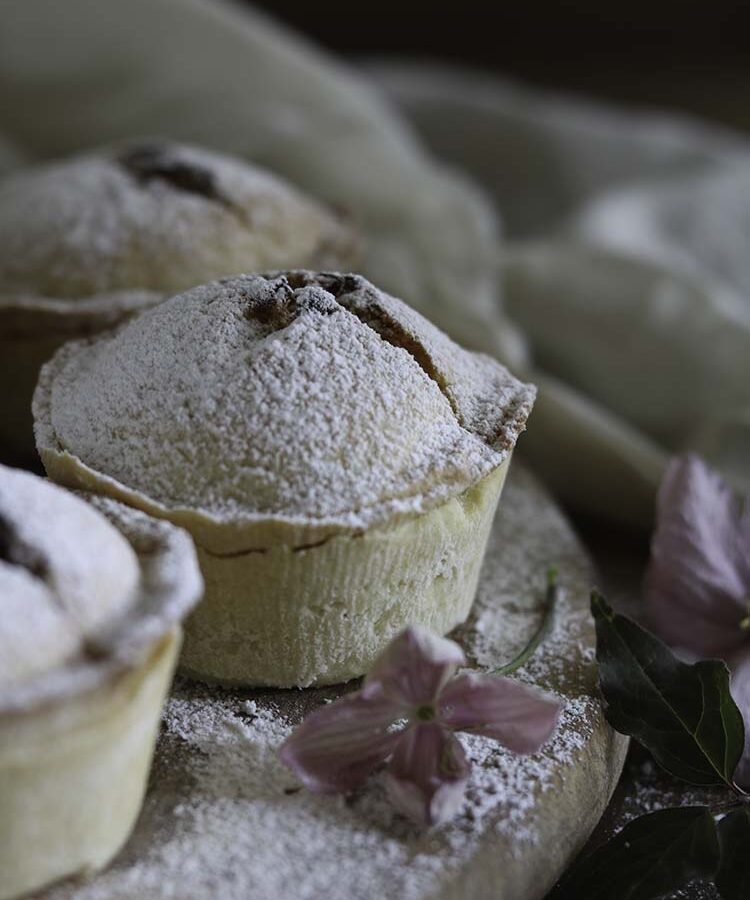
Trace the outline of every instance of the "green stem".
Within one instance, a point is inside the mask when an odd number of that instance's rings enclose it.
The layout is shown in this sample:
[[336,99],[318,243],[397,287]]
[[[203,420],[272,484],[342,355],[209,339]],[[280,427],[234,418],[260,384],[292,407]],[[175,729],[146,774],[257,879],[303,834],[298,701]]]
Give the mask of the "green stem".
[[735,796],[731,796],[726,799],[709,804],[712,815],[722,815],[744,807],[750,802],[750,798],[745,794]]
[[543,617],[540,626],[520,653],[509,662],[498,668],[490,671],[490,674],[499,675],[507,675],[512,673],[524,666],[551,632],[554,624],[554,618],[556,606],[562,591],[557,580],[557,573],[554,568],[550,568],[547,573],[547,584]]
[[741,803],[750,803],[750,794],[747,792],[733,781],[731,782],[730,788]]

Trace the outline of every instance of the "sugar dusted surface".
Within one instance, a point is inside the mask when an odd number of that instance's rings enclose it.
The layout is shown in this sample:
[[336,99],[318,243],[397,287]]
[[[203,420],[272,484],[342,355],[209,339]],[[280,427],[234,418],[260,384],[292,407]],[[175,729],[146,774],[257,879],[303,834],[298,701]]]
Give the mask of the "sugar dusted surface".
[[28,473],[0,465],[0,643],[0,707],[3,700],[3,688],[20,684],[32,676],[45,676],[77,657],[87,640],[110,621],[123,615],[134,599],[139,578],[138,559],[125,538],[102,516],[81,500],[42,479]]
[[[212,896],[230,900],[301,900],[398,897],[405,899],[462,895],[464,880],[487,843],[529,875],[529,897],[533,896],[534,861],[546,858],[549,849],[540,843],[540,828],[561,801],[572,774],[601,725],[601,710],[592,693],[591,637],[585,607],[592,575],[590,565],[564,520],[532,479],[517,467],[511,475],[494,529],[473,617],[457,633],[473,664],[487,669],[503,663],[520,649],[538,623],[545,569],[554,562],[566,591],[549,641],[518,677],[557,692],[565,703],[560,729],[539,755],[516,758],[483,736],[460,736],[474,767],[464,808],[454,822],[430,831],[416,829],[394,814],[385,797],[378,774],[352,797],[320,797],[301,790],[276,757],[277,747],[305,712],[340,695],[342,688],[295,691],[219,691],[179,681],[167,706],[149,793],[136,832],[112,868],[89,881],[69,882],[43,895],[48,900],[158,900],[203,900]],[[577,790],[590,790],[584,779]]]
[[162,638],[183,620],[201,596],[203,586],[192,541],[184,531],[107,498],[76,496],[30,473],[0,466],[0,707],[0,716],[34,715],[39,708],[60,707],[142,665]]
[[[613,798],[586,848],[587,852],[601,845],[628,823],[639,816],[670,807],[704,805],[720,807],[727,799],[727,792],[720,788],[693,786],[679,781],[657,766],[646,750],[634,742],[630,747],[627,762]],[[602,531],[598,523],[591,521],[582,525],[582,537],[597,562],[600,584],[615,609],[639,621],[645,614],[642,589],[643,573],[648,561],[649,549],[647,537],[627,532]],[[702,881],[694,881],[670,894],[663,900],[719,900],[719,895],[712,883]]]
[[464,351],[407,306],[381,293],[359,277],[296,272],[267,278],[250,274],[203,285],[149,310],[111,336],[64,348],[52,364],[49,415],[55,441],[90,467],[168,509],[195,509],[220,521],[270,518],[352,529],[366,528],[400,514],[418,513],[462,492],[502,463],[523,428],[535,393],[491,358]]
[[[0,182],[0,307],[6,295],[31,295],[76,300],[119,290],[152,290],[168,294],[222,275],[284,265],[339,265],[353,255],[353,238],[331,213],[282,180],[237,158],[169,141],[146,141],[79,155],[56,163],[21,170]],[[129,152],[140,148],[141,157],[152,153],[156,173],[151,177],[123,162]],[[170,169],[183,177],[170,177]]]

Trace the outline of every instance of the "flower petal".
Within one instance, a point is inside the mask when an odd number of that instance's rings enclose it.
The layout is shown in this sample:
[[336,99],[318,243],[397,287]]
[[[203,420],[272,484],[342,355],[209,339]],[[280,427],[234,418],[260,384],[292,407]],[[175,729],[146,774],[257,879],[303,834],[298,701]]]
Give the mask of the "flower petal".
[[669,465],[659,492],[656,529],[652,540],[651,557],[645,581],[645,592],[653,628],[669,643],[702,654],[726,655],[744,641],[745,635],[740,628],[740,621],[747,613],[746,606],[750,592],[750,509],[743,510],[741,503],[721,477],[693,454],[673,460]]
[[279,754],[283,763],[289,767],[306,787],[315,792],[345,792],[359,785],[376,766],[388,757],[398,741],[399,733],[386,730],[400,717],[399,710],[386,698],[381,695],[365,698],[358,692],[316,710],[306,717],[280,748]]
[[363,692],[366,696],[371,689],[381,690],[395,701],[411,708],[434,703],[442,687],[451,677],[458,666],[465,664],[465,656],[460,647],[454,642],[439,636],[420,626],[410,626],[390,642],[374,664],[367,678]]
[[450,733],[435,722],[411,726],[401,735],[386,773],[386,787],[391,802],[401,813],[419,824],[433,825],[446,821],[454,816],[462,805],[465,786],[470,771],[470,767],[460,742]]
[[741,712],[745,723],[745,745],[743,755],[735,772],[735,781],[746,790],[750,787],[750,649],[744,649],[729,661],[732,674],[730,687],[732,696]]
[[459,676],[445,687],[439,700],[439,715],[441,723],[452,729],[494,738],[516,753],[532,753],[538,750],[551,735],[556,726],[560,710],[558,701],[513,679],[475,673],[468,673]]

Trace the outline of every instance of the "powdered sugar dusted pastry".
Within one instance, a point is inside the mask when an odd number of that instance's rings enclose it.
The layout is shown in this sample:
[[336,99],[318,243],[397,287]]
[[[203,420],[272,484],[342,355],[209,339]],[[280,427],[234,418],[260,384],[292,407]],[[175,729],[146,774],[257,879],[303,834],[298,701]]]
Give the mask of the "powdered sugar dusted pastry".
[[106,498],[91,498],[91,505],[35,476],[0,466],[0,818],[0,899],[14,897],[59,878],[105,865],[125,842],[140,809],[163,700],[170,681],[180,637],[180,621],[199,597],[201,582],[191,542],[180,530]]
[[466,617],[472,601],[487,536],[512,450],[531,408],[535,392],[491,358],[463,350],[413,310],[358,277],[297,271],[265,277],[250,275],[213,282],[166,301],[110,335],[66,345],[43,370],[35,399],[37,445],[49,475],[59,482],[110,495],[187,528],[194,537],[206,583],[206,598],[189,621],[182,664],[194,674],[230,682],[287,686],[343,680],[361,674],[395,632],[415,621],[444,633]]
[[0,182],[0,383],[7,385],[0,394],[0,455],[19,458],[32,449],[30,402],[39,367],[64,340],[94,333],[173,293],[222,275],[288,265],[342,266],[352,263],[356,245],[350,230],[330,212],[273,175],[230,157],[178,144],[152,141],[115,147],[13,174]]

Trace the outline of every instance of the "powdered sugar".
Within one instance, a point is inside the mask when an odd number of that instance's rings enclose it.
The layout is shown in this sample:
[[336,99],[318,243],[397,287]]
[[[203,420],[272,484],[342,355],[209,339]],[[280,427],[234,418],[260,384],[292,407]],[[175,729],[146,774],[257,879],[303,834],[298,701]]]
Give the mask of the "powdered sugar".
[[[215,896],[227,900],[293,900],[446,897],[536,898],[544,894],[555,871],[584,837],[589,807],[598,816],[622,751],[611,748],[615,758],[603,769],[601,759],[608,745],[592,683],[591,636],[583,610],[591,572],[573,536],[533,482],[524,475],[513,478],[491,540],[476,612],[459,636],[469,655],[487,667],[499,665],[516,652],[537,623],[536,607],[543,588],[545,565],[555,561],[567,590],[550,640],[521,675],[527,681],[557,690],[565,702],[560,727],[541,753],[531,757],[515,757],[485,737],[461,735],[473,769],[463,810],[454,821],[434,830],[418,829],[396,815],[387,800],[378,774],[352,797],[314,795],[300,788],[278,759],[276,750],[295,723],[317,705],[341,694],[342,687],[300,691],[223,691],[179,682],[169,702],[149,794],[135,834],[114,867],[87,883],[69,883],[49,892],[48,898],[86,900],[203,900]],[[577,810],[574,820],[566,821],[571,804]],[[502,628],[509,610],[509,630]],[[585,779],[576,775],[585,766]]]
[[34,475],[0,466],[0,692],[0,714],[22,714],[44,704],[63,704],[76,694],[92,689],[141,664],[161,638],[187,615],[203,590],[192,543],[185,532],[107,499],[90,497],[90,504]]
[[76,657],[86,640],[109,620],[121,616],[133,600],[139,577],[138,561],[129,544],[107,520],[77,498],[31,474],[0,466],[0,594],[3,600],[3,613],[0,617],[0,689],[16,686],[30,677],[42,675]]
[[532,388],[517,381],[498,362],[462,350],[415,312],[357,277],[294,272],[274,277],[247,275],[208,284],[170,299],[109,336],[64,348],[45,369],[37,396],[38,439],[78,456],[85,464],[166,509],[196,509],[220,522],[273,520],[356,531],[404,513],[417,513],[461,492],[502,463],[523,427],[535,395]]
[[75,300],[120,290],[160,291],[167,294],[222,275],[282,265],[340,265],[352,257],[355,243],[348,229],[329,212],[272,174],[230,157],[171,142],[153,141],[102,150],[11,175],[0,184],[0,297],[23,294]]

